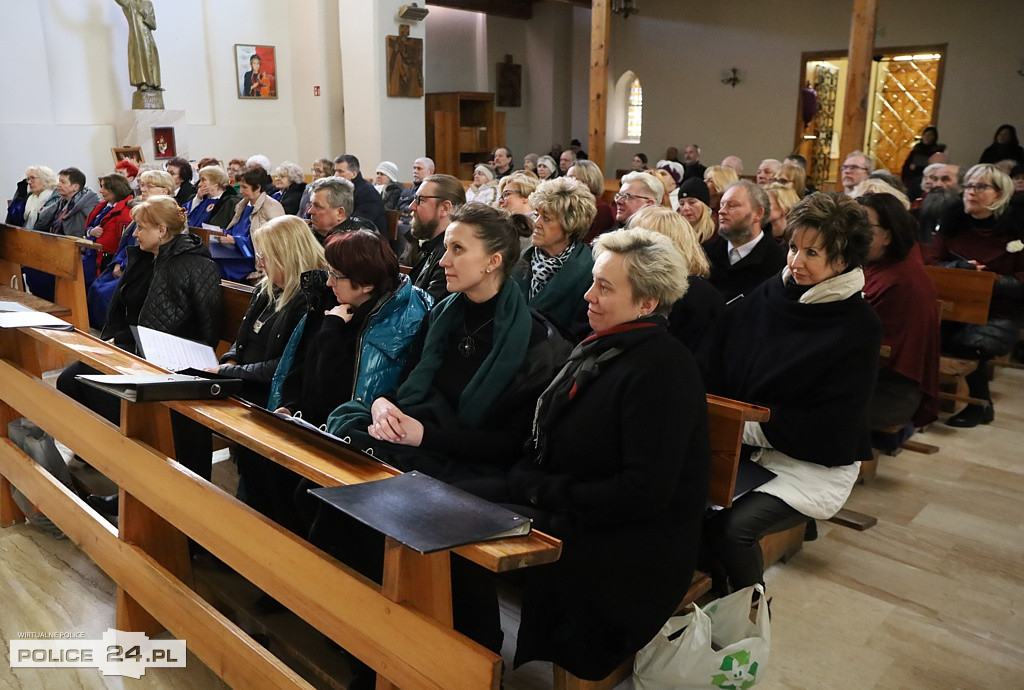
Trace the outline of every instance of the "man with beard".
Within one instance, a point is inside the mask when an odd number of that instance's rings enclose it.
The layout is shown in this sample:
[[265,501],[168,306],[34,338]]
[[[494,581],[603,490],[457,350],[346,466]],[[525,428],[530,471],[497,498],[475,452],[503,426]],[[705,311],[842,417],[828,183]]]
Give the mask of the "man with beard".
[[761,227],[762,220],[770,213],[770,201],[765,191],[757,185],[747,180],[741,180],[730,185],[723,195],[720,206],[718,235],[702,244],[711,265],[709,281],[722,295],[727,302],[748,293],[765,280],[781,271],[786,262],[786,250],[763,233]]
[[324,246],[329,235],[339,232],[347,232],[358,229],[369,229],[380,234],[374,223],[366,219],[351,215],[354,203],[354,185],[346,179],[334,176],[314,180],[309,186],[313,190],[309,207],[310,223],[318,241]]
[[960,167],[952,164],[934,163],[925,168],[922,182],[923,198],[915,202],[911,210],[918,222],[918,241],[922,244],[930,244],[941,220],[949,209],[956,205],[961,200]]
[[841,181],[844,192],[847,196],[852,196],[854,188],[861,182],[867,179],[874,169],[874,165],[870,158],[861,151],[852,151],[846,158],[844,162],[839,168],[841,175]]
[[432,296],[436,303],[448,295],[444,268],[438,263],[445,252],[444,233],[449,224],[449,215],[456,208],[466,203],[465,191],[460,181],[453,176],[435,173],[424,180],[410,208],[413,214],[411,233],[413,237],[421,242],[419,258],[409,274],[414,286],[422,288]]
[[700,148],[697,144],[690,144],[685,147],[683,160],[684,170],[683,182],[692,178],[703,179],[706,168],[700,161],[700,157],[701,153]]

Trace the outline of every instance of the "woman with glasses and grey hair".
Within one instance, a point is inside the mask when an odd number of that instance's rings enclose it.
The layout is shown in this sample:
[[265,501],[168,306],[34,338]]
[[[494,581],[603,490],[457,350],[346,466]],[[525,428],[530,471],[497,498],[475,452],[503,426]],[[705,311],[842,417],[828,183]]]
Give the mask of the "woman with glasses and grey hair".
[[993,289],[988,322],[984,324],[965,324],[943,333],[944,350],[958,357],[979,360],[979,367],[965,378],[972,397],[987,401],[985,405],[971,404],[945,422],[951,426],[968,428],[994,421],[994,409],[990,399],[987,361],[1010,352],[1018,340],[1020,328],[1024,320],[1024,215],[1019,208],[1010,203],[1014,191],[1012,179],[993,164],[978,164],[968,170],[963,186],[963,200],[944,217],[928,252],[927,263],[969,270],[986,270],[999,274]]

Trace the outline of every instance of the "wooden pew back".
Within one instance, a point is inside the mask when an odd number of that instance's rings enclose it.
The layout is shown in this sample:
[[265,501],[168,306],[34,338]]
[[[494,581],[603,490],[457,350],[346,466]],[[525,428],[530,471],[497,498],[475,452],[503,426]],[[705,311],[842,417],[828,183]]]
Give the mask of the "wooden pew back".
[[768,420],[771,412],[766,408],[708,394],[709,435],[711,443],[712,461],[708,500],[710,504],[725,507],[732,506],[741,448],[744,425],[747,421],[762,422]]
[[216,349],[218,357],[227,351],[236,339],[243,319],[250,303],[254,290],[251,286],[230,281],[222,280],[221,287],[224,309],[219,343]]
[[987,322],[993,286],[998,276],[990,271],[969,270],[934,266],[925,266],[926,271],[935,285],[938,298],[942,303],[942,320],[966,323],[983,324]]
[[80,329],[89,331],[88,312],[80,246],[96,247],[95,243],[75,238],[30,230],[0,223],[0,282],[11,287],[21,287],[21,267],[26,266],[55,276],[55,294],[54,303],[70,310],[70,315],[63,318]]

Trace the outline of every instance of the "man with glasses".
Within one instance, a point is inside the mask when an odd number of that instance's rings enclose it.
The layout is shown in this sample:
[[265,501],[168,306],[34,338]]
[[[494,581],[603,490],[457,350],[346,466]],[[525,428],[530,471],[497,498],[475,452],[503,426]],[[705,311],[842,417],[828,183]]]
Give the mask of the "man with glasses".
[[762,231],[761,223],[770,213],[770,201],[766,193],[760,186],[747,180],[740,180],[729,185],[722,197],[719,212],[719,235],[702,244],[711,265],[709,281],[719,292],[727,302],[750,292],[765,280],[778,273],[786,265],[786,250]]
[[428,177],[422,182],[410,208],[413,214],[411,233],[414,238],[420,241],[419,256],[409,274],[414,286],[422,288],[432,296],[436,303],[448,295],[444,268],[439,263],[445,252],[443,240],[445,231],[449,224],[449,216],[454,209],[466,203],[465,191],[459,179],[449,175],[437,174]]
[[624,227],[632,215],[646,206],[659,205],[665,193],[663,183],[656,176],[643,172],[632,172],[623,176],[620,190],[614,197],[616,214],[615,218],[620,227]]
[[850,153],[840,167],[840,176],[845,195],[849,196],[853,196],[853,189],[861,182],[867,179],[874,168],[873,162],[863,152],[858,150]]
[[[333,176],[334,172],[334,164],[332,160],[325,158],[321,158],[313,162],[311,170],[312,171],[313,181]],[[312,199],[312,189],[311,185],[307,185],[300,200],[299,209],[299,215],[304,219],[310,219],[310,207]]]
[[338,232],[347,232],[358,229],[369,229],[379,233],[378,228],[369,220],[352,215],[354,200],[354,187],[348,180],[334,176],[314,180],[309,186],[312,191],[311,200],[309,208],[310,224],[319,242],[324,245],[329,235]]

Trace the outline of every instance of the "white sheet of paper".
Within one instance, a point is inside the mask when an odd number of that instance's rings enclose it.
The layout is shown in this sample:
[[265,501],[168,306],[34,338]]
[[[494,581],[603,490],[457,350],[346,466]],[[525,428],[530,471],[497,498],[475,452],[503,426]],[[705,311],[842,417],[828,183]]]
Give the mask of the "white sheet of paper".
[[177,371],[191,367],[198,369],[218,366],[218,360],[213,349],[209,346],[145,327],[133,327],[141,351],[147,361],[172,371]]
[[0,312],[29,312],[34,311],[30,308],[17,302],[7,301],[0,301]]
[[72,330],[73,326],[66,321],[47,313],[34,311],[12,311],[0,313],[0,328],[23,328],[27,327],[57,329],[62,330]]
[[202,223],[200,228],[210,231],[222,234],[225,234],[222,228],[206,223]]

